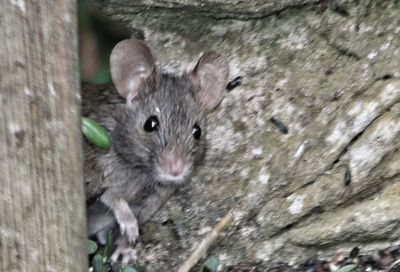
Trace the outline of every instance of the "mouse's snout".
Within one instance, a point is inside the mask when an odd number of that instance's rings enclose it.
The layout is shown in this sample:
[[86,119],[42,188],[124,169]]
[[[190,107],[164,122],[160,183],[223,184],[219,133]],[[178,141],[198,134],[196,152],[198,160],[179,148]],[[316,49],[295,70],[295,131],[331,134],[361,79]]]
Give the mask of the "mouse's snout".
[[183,159],[181,155],[176,152],[170,151],[166,151],[168,152],[163,152],[160,157],[160,165],[163,170],[168,174],[175,177],[180,176],[184,171],[184,167],[185,167]]
[[192,163],[188,162],[181,150],[174,148],[176,149],[165,149],[161,151],[156,165],[156,169],[158,177],[162,180],[179,182],[183,182],[188,175],[190,170],[191,164]]

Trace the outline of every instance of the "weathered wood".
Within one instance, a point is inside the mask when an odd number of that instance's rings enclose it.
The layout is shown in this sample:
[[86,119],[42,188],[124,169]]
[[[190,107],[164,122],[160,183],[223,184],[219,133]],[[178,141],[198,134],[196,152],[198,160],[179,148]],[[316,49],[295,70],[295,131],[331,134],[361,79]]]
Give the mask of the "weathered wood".
[[0,193],[0,271],[87,271],[86,232],[82,170],[81,137],[79,126],[80,111],[79,106],[79,84],[77,39],[76,2],[68,0],[51,1],[0,0]]

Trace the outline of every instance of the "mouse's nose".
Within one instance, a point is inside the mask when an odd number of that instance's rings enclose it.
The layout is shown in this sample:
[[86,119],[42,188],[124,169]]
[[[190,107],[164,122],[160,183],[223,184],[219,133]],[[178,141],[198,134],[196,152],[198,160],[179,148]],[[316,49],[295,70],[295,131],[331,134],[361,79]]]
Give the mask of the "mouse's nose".
[[185,162],[183,157],[179,152],[172,150],[167,150],[169,151],[165,151],[160,155],[159,162],[160,167],[165,173],[165,174],[169,175],[173,177],[178,177],[184,174],[185,168]]
[[176,177],[181,175],[183,172],[184,168],[184,164],[182,159],[174,159],[176,160],[171,160],[171,162],[169,162],[167,166],[167,170],[169,174]]

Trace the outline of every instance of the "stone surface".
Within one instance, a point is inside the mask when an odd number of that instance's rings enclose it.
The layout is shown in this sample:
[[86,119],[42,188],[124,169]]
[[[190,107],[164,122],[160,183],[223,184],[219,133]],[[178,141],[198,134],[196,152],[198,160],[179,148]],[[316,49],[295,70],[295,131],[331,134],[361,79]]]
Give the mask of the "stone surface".
[[[243,84],[228,93],[219,108],[211,114],[208,135],[210,145],[206,162],[191,184],[169,201],[147,228],[146,243],[139,245],[142,264],[150,271],[158,271],[159,267],[174,269],[185,260],[206,233],[231,207],[236,207],[241,215],[210,250],[209,255],[219,256],[224,267],[240,262],[255,263],[267,269],[280,261],[299,262],[316,255],[329,256],[339,249],[350,249],[355,246],[372,249],[398,241],[400,219],[398,198],[400,191],[400,5],[399,1],[269,1],[156,1],[149,1],[107,1],[102,4],[102,10],[142,33],[152,48],[161,66],[170,71],[178,71],[183,67],[192,67],[202,52],[212,48],[228,56],[231,67],[231,78],[243,76]],[[270,120],[274,116],[289,128],[288,134],[282,134]]]
[[165,0],[161,1],[157,0],[142,0],[138,1],[120,0],[112,0],[107,3],[108,8],[113,12],[136,14],[140,14],[140,16],[153,17],[158,17],[160,12],[165,13],[171,16],[179,16],[192,17],[193,14],[218,18],[239,18],[243,19],[263,17],[273,13],[278,12],[288,7],[300,7],[310,3],[315,3],[320,2],[315,0],[255,0],[251,1],[233,0],[228,1],[224,0]]

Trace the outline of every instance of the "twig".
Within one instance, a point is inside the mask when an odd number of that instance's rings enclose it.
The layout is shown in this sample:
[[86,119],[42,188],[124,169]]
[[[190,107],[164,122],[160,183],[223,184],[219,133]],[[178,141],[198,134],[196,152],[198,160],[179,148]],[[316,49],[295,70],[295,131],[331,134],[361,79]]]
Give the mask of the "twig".
[[222,219],[213,229],[201,242],[196,250],[192,252],[192,253],[188,259],[179,267],[178,272],[189,272],[197,263],[202,257],[211,245],[218,237],[223,230],[233,221],[233,210],[230,210]]

